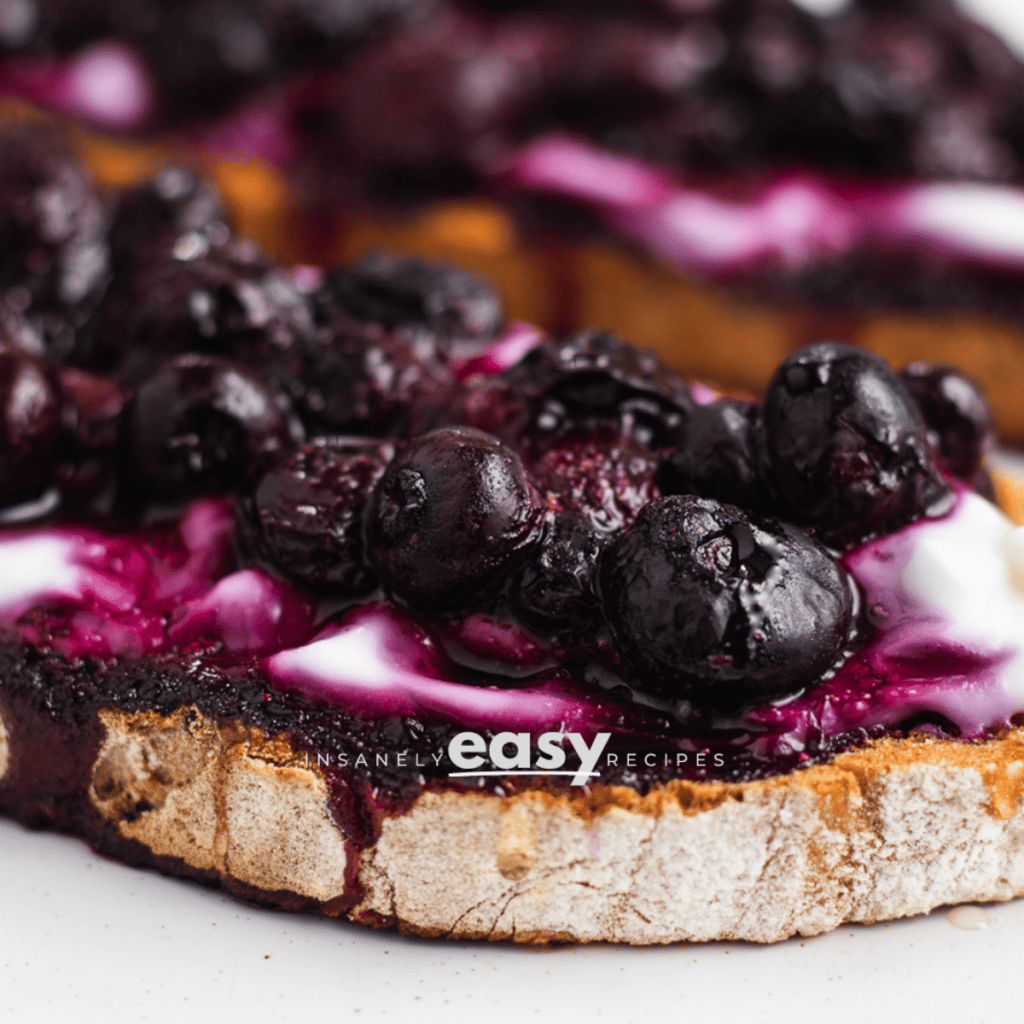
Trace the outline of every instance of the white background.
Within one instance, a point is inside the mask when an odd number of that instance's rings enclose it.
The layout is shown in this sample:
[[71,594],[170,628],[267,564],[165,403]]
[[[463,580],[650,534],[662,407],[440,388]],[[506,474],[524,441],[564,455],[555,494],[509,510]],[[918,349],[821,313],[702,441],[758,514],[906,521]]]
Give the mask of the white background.
[[[713,1024],[720,1022],[915,1022],[973,1024],[1024,1019],[1020,980],[1024,951],[1024,901],[988,908],[990,926],[982,932],[956,929],[943,911],[908,921],[843,929],[825,936],[764,947],[729,943],[642,949],[602,946],[541,950],[500,945],[410,940],[337,922],[252,909],[215,892],[98,858],[76,839],[28,832],[10,822],[0,822],[0,1018],[30,1022],[146,1021],[176,1023],[191,1016],[220,1023],[300,1019],[311,1024],[344,1021],[456,1022],[596,1021]],[[967,4],[1024,54],[1024,0],[972,0]],[[836,8],[836,0],[803,0],[809,8]]]

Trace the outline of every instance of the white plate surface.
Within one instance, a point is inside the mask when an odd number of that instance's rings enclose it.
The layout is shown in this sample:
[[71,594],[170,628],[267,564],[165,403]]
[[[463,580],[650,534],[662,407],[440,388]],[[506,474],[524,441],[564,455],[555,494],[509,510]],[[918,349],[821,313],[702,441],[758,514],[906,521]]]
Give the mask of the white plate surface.
[[404,939],[392,933],[368,931],[346,923],[255,909],[197,885],[130,868],[98,857],[75,838],[27,831],[9,822],[0,822],[3,874],[0,932],[0,1019],[30,1022],[148,1021],[175,1024],[190,1017],[219,1023],[294,1020],[307,1022],[362,1021],[517,1024],[529,1021],[710,1024],[817,1021],[826,1024],[901,1022],[1000,1024],[1021,1019],[1020,968],[1024,952],[1024,901],[986,907],[988,928],[972,932],[952,926],[945,910],[901,922],[843,928],[828,935],[767,946],[721,943],[638,949],[618,946],[569,947],[547,950],[488,944]]

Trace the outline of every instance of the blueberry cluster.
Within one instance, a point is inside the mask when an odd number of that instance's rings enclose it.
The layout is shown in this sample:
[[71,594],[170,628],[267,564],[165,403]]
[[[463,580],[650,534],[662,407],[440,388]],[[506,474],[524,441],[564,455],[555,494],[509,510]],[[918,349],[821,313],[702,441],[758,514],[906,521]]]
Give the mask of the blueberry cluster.
[[780,365],[769,382],[763,406],[727,398],[702,406],[690,418],[674,449],[663,456],[657,480],[664,493],[702,495],[773,515],[801,525],[835,548],[846,548],[925,516],[942,515],[954,499],[945,473],[971,486],[977,481],[983,453],[992,443],[991,415],[977,387],[952,368],[916,363],[897,376],[880,357],[848,345],[824,342],[795,353]]
[[817,17],[787,0],[603,0],[599,5],[540,0],[9,0],[0,19],[0,54],[68,52],[105,37],[119,37],[144,59],[156,89],[155,117],[180,122],[222,113],[273,82],[289,82],[277,99],[312,152],[321,176],[365,190],[442,192],[470,187],[496,154],[543,130],[580,132],[604,145],[687,168],[749,170],[751,166],[800,164],[862,175],[1010,180],[1020,178],[1024,161],[1024,70],[1003,42],[961,13],[951,0],[896,3],[856,0],[837,15]]
[[[876,356],[844,344],[819,344],[790,356],[773,375],[762,405],[728,397],[700,406],[685,381],[613,335],[597,332],[539,344],[513,366],[491,375],[461,373],[501,332],[501,303],[486,283],[457,269],[375,253],[307,288],[237,235],[217,194],[190,169],[170,168],[110,203],[93,189],[68,153],[34,129],[11,144],[28,155],[0,159],[0,191],[13,198],[0,272],[0,518],[6,521],[90,515],[136,522],[199,494],[232,494],[237,501],[243,557],[265,564],[337,607],[380,594],[445,625],[480,612],[514,620],[569,660],[600,665],[598,674],[667,707],[728,710],[800,691],[838,662],[856,630],[854,592],[836,552],[951,506],[950,477],[976,481],[992,430],[987,408],[974,386],[947,367],[913,365],[897,376]],[[85,238],[102,256],[102,273],[78,274]],[[56,232],[41,194],[66,203]],[[65,272],[85,290],[62,288]]]
[[36,516],[61,511],[129,519],[202,493],[231,493],[251,487],[275,463],[309,438],[342,433],[409,437],[440,421],[457,388],[456,368],[488,345],[503,321],[500,302],[488,283],[454,268],[373,254],[351,267],[335,269],[318,287],[308,288],[236,231],[223,201],[213,186],[188,166],[172,166],[112,198],[98,191],[67,141],[54,128],[31,124],[4,127],[0,148],[0,338],[4,416],[0,503],[4,517]]

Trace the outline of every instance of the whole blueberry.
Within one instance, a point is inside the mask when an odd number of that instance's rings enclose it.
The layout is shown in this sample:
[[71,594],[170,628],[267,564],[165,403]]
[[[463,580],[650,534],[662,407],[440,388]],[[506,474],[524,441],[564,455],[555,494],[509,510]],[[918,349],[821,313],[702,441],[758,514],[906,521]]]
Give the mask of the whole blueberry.
[[521,361],[501,374],[502,380],[521,395],[533,412],[529,435],[523,439],[528,446],[541,448],[566,434],[609,430],[622,433],[649,447],[658,448],[671,443],[695,405],[688,384],[665,367],[653,353],[638,350],[608,332],[586,331],[565,342],[546,342],[533,348]]
[[509,601],[514,614],[528,626],[542,633],[551,635],[570,634],[575,640],[598,620],[597,578],[599,559],[603,546],[602,538],[582,519],[572,514],[552,513],[547,516],[542,540],[531,557],[523,561],[513,577],[509,592]]
[[55,477],[57,448],[61,432],[61,401],[59,384],[55,369],[44,361],[15,350],[0,350],[0,507],[35,497]]
[[133,279],[121,307],[107,302],[101,327],[104,346],[119,358],[118,377],[135,384],[164,360],[183,352],[202,352],[233,359],[262,369],[263,364],[294,361],[298,348],[313,335],[313,320],[307,297],[298,290],[290,274],[263,255],[253,244],[240,238],[210,249],[199,234],[184,236],[189,245],[147,263]]
[[371,252],[354,265],[334,270],[324,282],[324,295],[327,301],[336,302],[355,318],[392,327],[419,325],[427,327],[440,338],[460,346],[481,345],[496,334],[502,320],[502,303],[490,284],[476,275],[442,263],[413,258],[399,258],[380,252]]
[[649,503],[632,526],[614,541],[603,560],[601,582],[604,611],[631,665],[639,688],[706,706],[727,708],[796,692],[810,684],[838,660],[849,635],[853,597],[844,571],[825,549],[802,529],[705,498],[669,495]]
[[[135,27],[134,40],[141,50],[160,97],[163,118],[180,122],[224,113],[237,103],[245,93],[267,82],[274,66],[274,57],[265,26],[255,4],[232,2],[228,0],[177,0],[144,7],[145,14]],[[124,5],[129,12],[135,5]]]
[[238,488],[259,474],[279,455],[301,439],[301,431],[281,397],[261,379],[241,365],[220,358],[190,353],[166,362],[139,385],[124,414],[123,429],[134,484],[152,496],[165,499],[179,499],[202,493],[224,493]]
[[68,366],[60,366],[59,371],[62,400],[62,417],[64,429],[58,477],[63,507],[102,517],[110,513],[117,491],[117,459],[121,420],[131,392],[118,385],[113,379]]
[[411,436],[443,421],[436,413],[450,406],[455,383],[452,365],[434,333],[422,326],[388,328],[383,324],[359,321],[335,305],[326,321],[295,345],[270,351],[268,359],[257,362],[261,372],[277,381],[289,396],[311,433],[356,433],[380,436]]
[[153,258],[161,249],[171,254],[176,244],[180,253],[189,245],[202,247],[225,242],[230,234],[231,217],[221,196],[212,184],[188,165],[173,165],[162,169],[145,181],[120,193],[116,199],[110,232],[111,253],[115,272],[119,274],[130,273],[141,260]]
[[980,469],[983,455],[994,443],[993,415],[979,386],[952,367],[926,362],[915,362],[904,368],[899,375],[916,403],[928,429],[932,433],[941,462],[952,475],[964,480],[971,480]]
[[765,460],[763,427],[760,408],[753,403],[735,399],[721,399],[694,409],[682,430],[680,439],[675,448],[663,453],[658,472],[658,483],[662,493],[700,495],[754,510],[763,510],[769,503],[764,476]]
[[832,543],[850,544],[877,533],[890,531],[923,516],[941,514],[949,509],[953,496],[934,464],[927,435],[918,409],[901,381],[881,358],[861,349],[839,343],[823,343],[800,351],[783,362],[770,380],[764,404],[765,435],[773,482],[789,518],[813,527]]
[[442,428],[410,441],[391,462],[377,487],[369,523],[370,550],[385,586],[409,604],[433,611],[462,609],[509,570],[517,557],[536,540],[541,516],[540,504],[517,455],[494,437],[471,428]]
[[34,122],[0,130],[0,304],[27,316],[40,327],[47,355],[59,361],[68,357],[78,344],[78,334],[95,312],[109,280],[108,214],[104,201],[66,139],[54,129]]
[[307,443],[262,476],[251,497],[247,519],[257,551],[273,563],[278,569],[318,590],[354,595],[368,592],[376,583],[375,576],[366,561],[363,538],[365,513],[372,491],[394,453],[393,444],[372,439],[352,437],[318,437]]

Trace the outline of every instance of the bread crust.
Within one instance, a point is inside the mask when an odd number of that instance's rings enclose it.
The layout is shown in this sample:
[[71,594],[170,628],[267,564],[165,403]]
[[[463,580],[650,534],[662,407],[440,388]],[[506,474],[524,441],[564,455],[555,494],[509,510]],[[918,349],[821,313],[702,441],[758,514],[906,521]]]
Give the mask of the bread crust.
[[[979,744],[931,738],[884,739],[791,774],[745,783],[671,781],[642,796],[628,787],[598,784],[565,794],[533,789],[509,797],[452,790],[425,791],[406,809],[385,814],[376,843],[360,850],[333,817],[324,773],[295,752],[289,740],[183,708],[168,716],[108,709],[98,713],[104,732],[82,800],[107,830],[150,851],[150,862],[173,873],[202,877],[270,904],[303,905],[374,926],[392,926],[417,935],[542,943],[607,941],[640,944],[733,939],[766,942],[825,932],[847,921],[871,922],[921,913],[946,903],[1006,900],[1024,893],[1024,730]],[[11,764],[28,741],[2,725]]]

